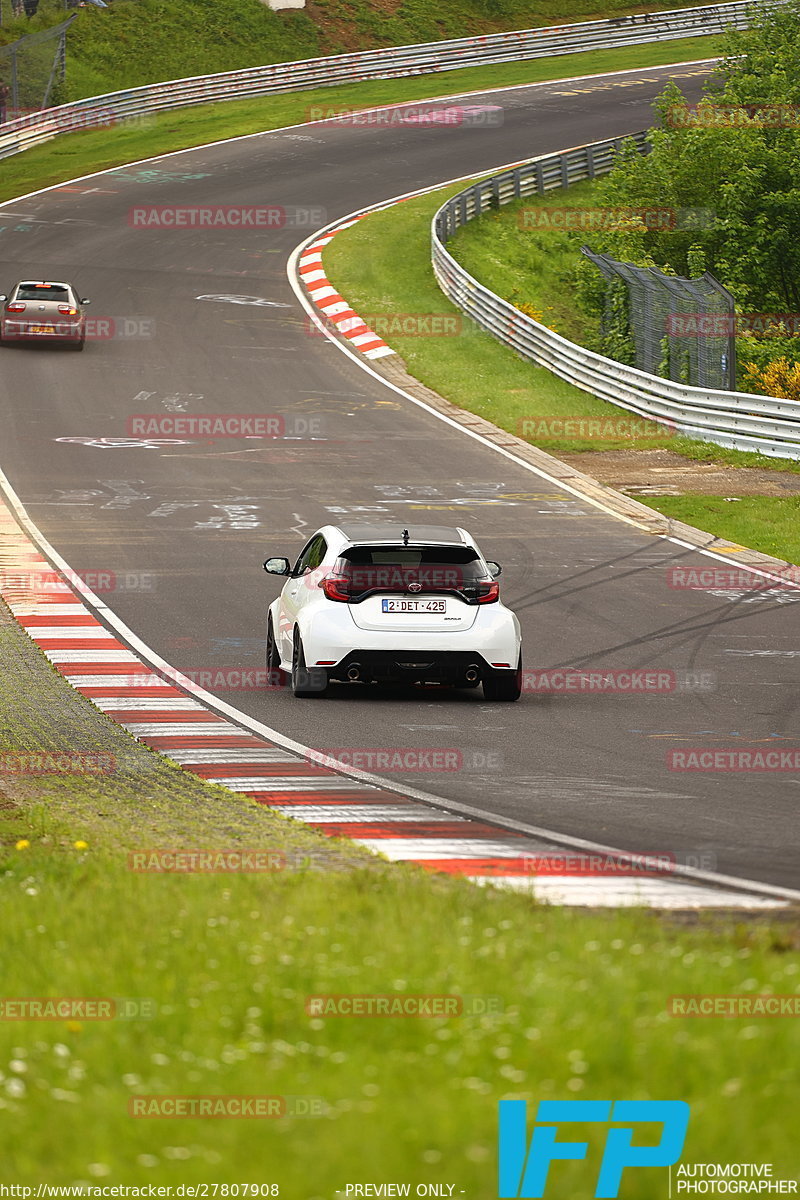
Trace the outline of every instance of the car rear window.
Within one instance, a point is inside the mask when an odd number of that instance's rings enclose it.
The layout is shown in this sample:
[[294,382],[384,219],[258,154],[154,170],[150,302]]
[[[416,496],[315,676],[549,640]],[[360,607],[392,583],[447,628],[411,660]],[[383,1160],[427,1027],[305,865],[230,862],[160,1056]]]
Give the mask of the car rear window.
[[24,283],[19,286],[16,299],[22,301],[33,301],[41,299],[62,300],[70,294],[67,285]]
[[486,572],[475,550],[467,547],[429,546],[356,546],[345,551],[339,560],[335,574],[348,578],[351,594],[355,596],[374,591],[406,591],[410,583],[420,584],[425,591],[462,591],[487,578]]

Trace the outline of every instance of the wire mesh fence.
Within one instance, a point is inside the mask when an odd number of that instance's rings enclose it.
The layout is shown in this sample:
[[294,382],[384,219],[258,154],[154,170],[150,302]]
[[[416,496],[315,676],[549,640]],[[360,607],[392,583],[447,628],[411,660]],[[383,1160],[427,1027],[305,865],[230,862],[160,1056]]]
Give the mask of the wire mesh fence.
[[64,80],[66,57],[66,31],[75,17],[71,17],[57,26],[25,36],[0,48],[0,124],[47,107],[53,101],[56,85]]
[[696,279],[668,275],[655,268],[638,267],[592,251],[584,245],[582,252],[601,272],[611,285],[606,289],[604,334],[609,334],[612,326],[619,321],[618,293],[612,284],[621,282],[627,290],[627,303],[624,318],[633,343],[632,365],[643,371],[687,385],[723,390],[736,388],[734,297],[708,271]]

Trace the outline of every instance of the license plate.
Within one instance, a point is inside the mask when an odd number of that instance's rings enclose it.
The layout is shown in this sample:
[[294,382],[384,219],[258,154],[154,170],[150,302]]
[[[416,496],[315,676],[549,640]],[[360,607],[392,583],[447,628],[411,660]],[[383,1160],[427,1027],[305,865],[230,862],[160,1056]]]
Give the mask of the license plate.
[[382,613],[444,613],[446,609],[446,601],[442,599],[391,599],[383,598],[382,603]]
[[53,326],[47,325],[35,325],[31,327],[31,333],[36,334],[52,334],[54,331]]

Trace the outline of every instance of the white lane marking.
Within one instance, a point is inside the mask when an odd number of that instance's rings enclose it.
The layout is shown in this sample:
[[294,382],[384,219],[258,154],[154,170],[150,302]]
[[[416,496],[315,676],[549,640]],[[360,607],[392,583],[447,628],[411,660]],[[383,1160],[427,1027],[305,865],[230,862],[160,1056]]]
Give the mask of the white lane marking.
[[[73,674],[69,675],[69,682],[77,689],[101,687],[109,689],[116,688],[133,688],[141,690],[151,689],[157,691],[164,689],[175,690],[171,681],[149,674],[140,674],[96,675],[92,674],[80,675]],[[137,697],[131,696],[131,703],[135,702]]]
[[162,754],[184,765],[214,765],[218,764],[229,766],[238,763],[249,765],[279,763],[300,763],[304,761],[297,756],[288,754],[281,750],[270,750],[270,749],[220,747],[218,748],[166,748],[161,750]]
[[33,626],[27,631],[38,640],[43,639],[57,639],[66,641],[75,640],[101,641],[116,640],[114,635],[101,626],[93,625],[69,626]]
[[292,804],[285,806],[272,806],[277,811],[304,821],[319,824],[357,823],[372,824],[385,822],[391,824],[407,822],[449,822],[467,820],[442,812],[436,812],[420,805],[350,805],[346,807],[303,805]]
[[[54,606],[52,601],[27,605],[22,616],[22,624],[27,617],[40,616],[52,617],[59,616],[85,616],[87,611],[85,606],[81,604],[58,604],[57,615],[54,611]],[[13,592],[13,588],[6,589],[10,597]]]
[[188,698],[150,697],[135,696],[126,698],[102,696],[93,696],[89,698],[94,705],[106,712],[134,710],[139,711],[150,711],[155,710],[164,712],[187,711],[206,712],[205,707]]
[[763,650],[748,650],[724,649],[723,653],[736,656],[757,657],[800,657],[800,650],[773,650],[769,649]]
[[489,840],[432,836],[423,838],[388,837],[384,838],[356,838],[357,843],[382,854],[394,861],[410,860],[419,861],[444,859],[497,858],[516,858],[522,854],[521,839]]
[[127,721],[119,723],[133,735],[144,737],[160,735],[165,736],[195,736],[202,735],[214,736],[223,735],[227,737],[247,737],[252,736],[249,731],[223,721],[195,722],[148,722]]
[[241,777],[221,775],[208,777],[208,781],[222,785],[234,791],[299,791],[305,793],[311,791],[330,791],[353,790],[352,781],[338,776],[287,776],[283,777],[265,776]]
[[659,881],[623,881],[604,878],[594,880],[581,877],[535,878],[531,876],[467,876],[474,883],[530,893],[536,900],[555,904],[584,905],[591,907],[615,907],[645,905],[668,909],[707,908],[712,897],[714,905],[741,908],[782,908],[780,901],[753,898],[732,892],[714,892],[687,884],[675,884]]
[[116,663],[123,662],[138,663],[140,660],[138,656],[127,650],[121,650],[109,648],[105,650],[85,650],[49,649],[40,647],[48,659],[54,664],[87,663]]
[[206,301],[263,307],[284,308],[291,308],[291,306],[282,302],[275,302],[262,297],[230,294],[206,294],[195,297],[199,301]]

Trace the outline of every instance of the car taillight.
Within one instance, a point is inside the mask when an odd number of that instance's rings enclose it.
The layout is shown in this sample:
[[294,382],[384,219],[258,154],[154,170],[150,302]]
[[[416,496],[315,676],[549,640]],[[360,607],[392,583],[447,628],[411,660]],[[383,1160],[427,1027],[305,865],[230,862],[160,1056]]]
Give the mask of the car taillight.
[[69,305],[59,304],[58,309],[59,313],[72,316],[77,315],[77,309]]
[[329,575],[320,581],[320,585],[327,598],[333,601],[344,602],[350,602],[350,581],[346,576],[334,575]]
[[482,604],[496,602],[499,600],[499,583],[496,581],[477,583],[475,599],[477,603]]
[[14,302],[16,303],[11,303],[6,306],[6,312],[21,312],[25,311],[25,303]]

